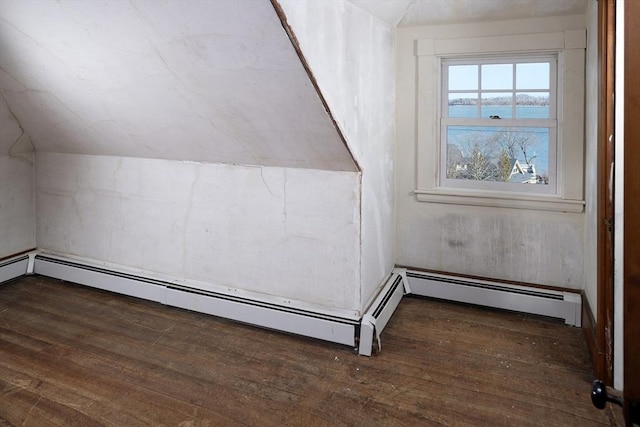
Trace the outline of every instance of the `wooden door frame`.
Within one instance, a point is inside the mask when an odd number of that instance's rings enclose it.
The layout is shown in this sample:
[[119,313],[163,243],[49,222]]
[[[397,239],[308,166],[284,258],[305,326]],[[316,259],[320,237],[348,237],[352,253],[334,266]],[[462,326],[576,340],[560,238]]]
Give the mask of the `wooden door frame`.
[[585,330],[596,377],[600,379],[607,385],[613,385],[613,323],[614,297],[614,252],[613,231],[614,197],[613,175],[614,147],[613,135],[614,131],[615,37],[615,0],[598,0],[598,40],[597,44],[598,74],[598,122],[597,145],[597,294],[596,319],[593,319],[587,301]]
[[640,267],[640,118],[640,59],[637,48],[640,44],[640,29],[637,24],[640,20],[640,1],[625,1],[624,7],[624,155],[623,262],[623,347],[624,373],[623,398],[626,424],[630,427],[632,418],[636,422],[640,422],[640,339]]

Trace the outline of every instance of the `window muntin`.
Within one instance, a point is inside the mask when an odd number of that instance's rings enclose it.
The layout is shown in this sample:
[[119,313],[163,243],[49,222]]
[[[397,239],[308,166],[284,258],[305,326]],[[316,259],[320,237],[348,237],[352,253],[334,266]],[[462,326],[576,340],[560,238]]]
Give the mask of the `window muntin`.
[[557,123],[556,118],[557,92],[556,87],[557,57],[549,56],[521,58],[485,58],[480,60],[466,59],[460,60],[442,59],[442,96],[440,182],[441,187],[465,188],[532,193],[556,193],[556,155]]

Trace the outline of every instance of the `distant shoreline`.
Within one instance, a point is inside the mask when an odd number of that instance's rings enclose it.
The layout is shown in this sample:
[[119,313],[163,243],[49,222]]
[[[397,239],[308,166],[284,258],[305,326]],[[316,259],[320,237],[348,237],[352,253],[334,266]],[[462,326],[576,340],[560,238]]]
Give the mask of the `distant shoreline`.
[[[529,106],[549,106],[549,97],[536,97],[524,94],[516,95],[516,103],[518,107]],[[500,97],[483,98],[481,104],[487,106],[507,106],[512,104],[512,96],[504,96]],[[458,99],[449,100],[448,105],[451,106],[474,106],[478,105],[478,98],[456,98]]]

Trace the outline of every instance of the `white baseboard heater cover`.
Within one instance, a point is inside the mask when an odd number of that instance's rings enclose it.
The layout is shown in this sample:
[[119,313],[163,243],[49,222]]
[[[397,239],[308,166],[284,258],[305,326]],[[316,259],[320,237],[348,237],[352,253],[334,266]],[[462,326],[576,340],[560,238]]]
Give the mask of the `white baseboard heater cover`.
[[8,259],[4,261],[0,262],[0,284],[4,283],[17,278],[25,275],[28,271],[29,267],[30,257],[27,253],[23,255]]
[[157,302],[164,304],[194,311],[201,312],[253,325],[352,346],[356,345],[356,334],[360,326],[359,321],[310,311],[292,308],[230,295],[203,290],[145,277],[98,267],[61,257],[38,254],[35,258],[34,272],[41,275]]
[[515,311],[564,319],[565,324],[581,327],[581,296],[577,293],[565,292],[522,286],[502,284],[502,283],[408,270],[406,274],[410,289],[412,294]]
[[406,292],[406,277],[403,270],[396,268],[369,309],[364,315],[361,323],[359,345],[359,355],[371,356],[375,340],[378,351],[381,351],[381,333],[387,324]]

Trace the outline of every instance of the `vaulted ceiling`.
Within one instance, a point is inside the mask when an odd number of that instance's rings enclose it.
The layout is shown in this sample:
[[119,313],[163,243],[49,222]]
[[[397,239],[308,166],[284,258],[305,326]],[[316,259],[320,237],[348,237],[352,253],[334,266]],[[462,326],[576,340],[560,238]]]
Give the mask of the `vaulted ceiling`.
[[2,98],[3,149],[11,146],[24,129],[38,151],[139,157],[341,170],[356,170],[354,162],[316,92],[271,3],[265,0],[245,1],[102,1],[0,0],[0,91]]

